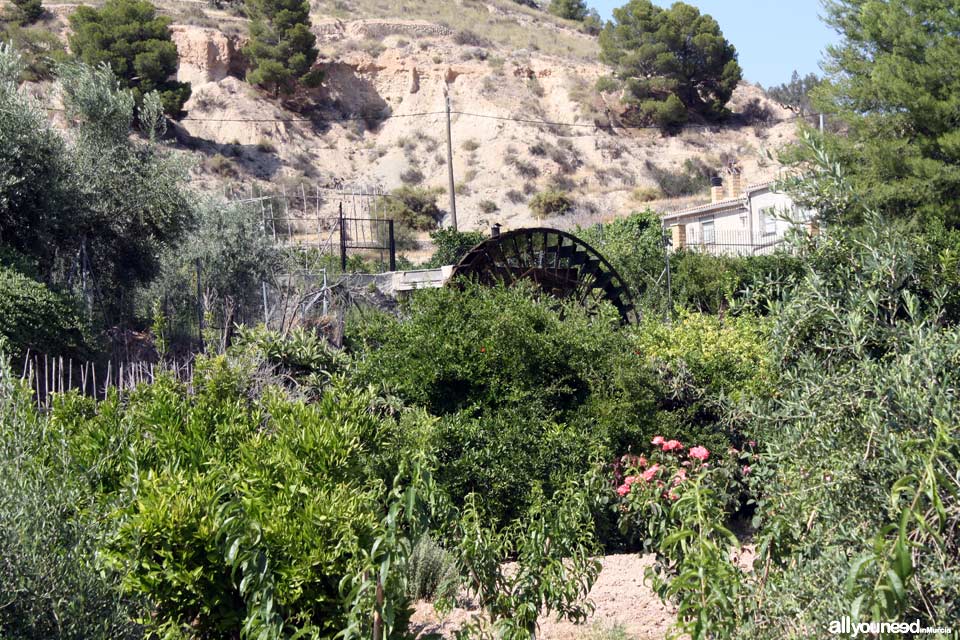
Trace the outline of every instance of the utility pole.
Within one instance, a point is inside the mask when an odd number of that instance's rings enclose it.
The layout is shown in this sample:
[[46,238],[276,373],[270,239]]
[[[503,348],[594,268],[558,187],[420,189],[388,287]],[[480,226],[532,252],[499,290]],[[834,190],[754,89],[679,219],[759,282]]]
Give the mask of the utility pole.
[[451,227],[454,231],[458,231],[455,191],[452,146],[451,119],[451,107],[450,98],[447,86],[445,84],[444,89],[446,120],[447,148],[448,185],[450,204]]
[[825,120],[823,112],[819,113],[819,130],[820,134],[823,134],[824,130],[824,126]]

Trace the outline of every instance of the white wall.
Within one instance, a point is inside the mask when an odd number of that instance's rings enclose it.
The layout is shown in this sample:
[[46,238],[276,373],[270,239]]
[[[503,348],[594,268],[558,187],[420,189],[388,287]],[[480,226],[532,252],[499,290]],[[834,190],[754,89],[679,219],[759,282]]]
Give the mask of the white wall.
[[712,222],[714,242],[717,252],[746,255],[772,252],[774,241],[780,239],[793,224],[783,214],[794,220],[810,217],[796,209],[786,194],[769,191],[764,189],[753,193],[748,197],[746,207],[735,208],[713,213],[685,216],[683,224],[686,228],[687,245],[693,246],[710,243],[704,237],[704,224]]

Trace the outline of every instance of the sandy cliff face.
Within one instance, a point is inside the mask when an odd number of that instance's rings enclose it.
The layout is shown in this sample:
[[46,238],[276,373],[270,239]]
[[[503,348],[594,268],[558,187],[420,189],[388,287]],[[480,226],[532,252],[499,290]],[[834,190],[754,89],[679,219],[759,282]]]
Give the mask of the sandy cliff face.
[[[595,127],[598,108],[617,112],[616,96],[606,96],[606,105],[592,90],[597,78],[610,72],[604,65],[571,61],[534,52],[460,45],[446,27],[421,21],[397,20],[322,21],[314,25],[323,54],[317,63],[325,73],[322,88],[279,102],[244,83],[239,41],[211,28],[174,26],[174,38],[181,55],[179,78],[193,83],[193,96],[187,104],[188,118],[179,125],[181,135],[201,156],[198,178],[212,183],[224,179],[275,186],[304,179],[312,183],[377,185],[387,190],[406,184],[446,189],[444,92],[449,92],[453,108],[452,129],[460,226],[481,228],[496,220],[511,228],[534,223],[527,203],[533,194],[556,185],[574,194],[579,213],[550,223],[562,226],[615,217],[645,206],[635,199],[637,189],[656,187],[648,164],[675,170],[692,157],[718,168],[731,157],[739,160],[746,183],[768,180],[777,172],[765,153],[793,139],[794,123],[765,127],[694,129],[669,138],[658,131]],[[734,97],[734,106],[764,99],[757,88],[743,84]],[[210,160],[218,154],[225,159],[214,173]],[[774,119],[790,115],[769,103]],[[538,124],[535,120],[572,125]]]
[[172,38],[177,48],[180,60],[177,76],[178,80],[195,84],[220,81],[232,73],[239,75],[243,72],[243,62],[240,50],[242,44],[237,36],[228,36],[216,29],[182,25],[171,26]]

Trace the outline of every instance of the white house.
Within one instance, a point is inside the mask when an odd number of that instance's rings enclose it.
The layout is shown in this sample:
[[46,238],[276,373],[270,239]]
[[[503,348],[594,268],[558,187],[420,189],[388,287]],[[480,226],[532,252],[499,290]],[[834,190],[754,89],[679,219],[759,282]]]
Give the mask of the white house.
[[728,170],[728,184],[725,190],[722,177],[712,178],[710,203],[666,214],[662,217],[664,228],[670,231],[673,250],[684,248],[720,254],[751,255],[771,253],[783,239],[788,230],[801,225],[810,233],[817,233],[816,222],[812,212],[799,210],[788,195],[774,190],[774,181],[750,185],[741,189],[741,175],[737,169]]

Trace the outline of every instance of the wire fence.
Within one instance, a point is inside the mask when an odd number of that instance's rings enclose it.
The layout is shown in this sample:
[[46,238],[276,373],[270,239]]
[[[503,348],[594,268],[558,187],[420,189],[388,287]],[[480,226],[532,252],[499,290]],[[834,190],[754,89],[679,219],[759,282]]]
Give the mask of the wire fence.
[[[252,186],[249,192],[232,191],[225,194],[232,202],[259,207],[264,233],[280,245],[315,251],[314,257],[328,255],[337,256],[342,269],[346,271],[349,256],[356,255],[367,261],[377,271],[391,271],[396,269],[396,246],[393,220],[388,217],[387,201],[392,197],[379,185],[352,185],[337,183],[331,186],[301,184],[291,188],[282,187],[280,192],[269,192]],[[310,253],[303,251],[303,270],[317,270],[308,261]]]

